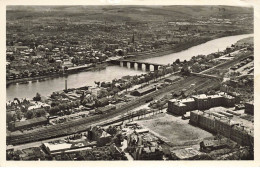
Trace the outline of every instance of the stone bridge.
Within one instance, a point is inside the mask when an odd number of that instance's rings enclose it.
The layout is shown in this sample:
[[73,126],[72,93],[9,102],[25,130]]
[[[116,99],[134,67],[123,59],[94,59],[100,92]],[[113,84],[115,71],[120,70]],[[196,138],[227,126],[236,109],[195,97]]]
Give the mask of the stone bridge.
[[150,71],[154,71],[159,69],[161,66],[165,66],[163,64],[159,64],[146,62],[141,61],[129,60],[110,60],[112,61],[108,61],[113,64],[120,65],[121,67],[125,67],[139,69]]

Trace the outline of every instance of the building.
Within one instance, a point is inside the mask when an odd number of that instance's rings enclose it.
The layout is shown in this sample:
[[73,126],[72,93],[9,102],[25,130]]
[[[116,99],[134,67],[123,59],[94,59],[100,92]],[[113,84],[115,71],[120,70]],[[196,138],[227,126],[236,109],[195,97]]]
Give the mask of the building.
[[229,95],[222,93],[224,94],[212,95],[208,96],[204,94],[200,95],[195,95],[190,98],[179,100],[173,99],[168,101],[168,112],[178,115],[184,115],[186,112],[194,110],[207,110],[213,107],[223,106],[228,107],[234,107],[236,100],[235,102],[235,98]]
[[243,126],[242,126],[238,123],[235,122],[226,116],[220,113],[210,112],[204,112],[196,110],[197,111],[191,111],[190,114],[190,119],[189,123],[202,128],[213,133],[222,135],[236,142],[241,145],[253,145],[254,141],[253,132],[251,129],[247,129]]
[[193,98],[194,98],[197,105],[197,109],[200,110],[206,110],[210,108],[211,106],[211,102],[210,98],[211,99],[210,97],[205,95],[206,94],[202,94],[202,95],[193,96]]
[[162,160],[163,152],[161,146],[158,145],[156,141],[154,141],[149,135],[145,136],[147,135],[140,134],[134,131],[133,133],[128,135],[127,138],[127,148],[128,152],[132,155],[135,160]]
[[221,149],[227,147],[226,141],[222,140],[205,140],[201,142],[200,143],[200,150],[203,151],[209,152],[214,150]]
[[169,100],[168,105],[168,112],[175,113],[173,114],[180,115],[184,115],[187,111],[191,111],[196,109],[197,107],[196,108],[196,103],[194,99],[192,98],[187,98],[189,99],[177,100],[175,99]]
[[14,125],[13,129],[16,130],[20,130],[33,127],[33,126],[44,125],[48,124],[48,119],[45,117],[40,117],[36,118],[30,119],[23,121],[15,122]]
[[80,148],[84,148],[91,147],[97,144],[94,142],[91,143],[86,141],[86,140],[77,141],[73,142],[66,142],[62,140],[56,140],[58,141],[47,142],[42,144],[42,146],[44,149],[46,153],[51,154],[58,154],[75,150]]
[[98,126],[93,126],[95,127],[91,127],[91,128],[88,132],[88,139],[93,141],[97,141],[97,145],[99,146],[103,146],[111,142],[112,138],[113,137],[109,134],[102,128]]
[[254,105],[253,101],[249,102],[246,102],[245,105],[245,113],[247,113],[253,115],[254,115]]
[[185,149],[172,150],[171,153],[171,159],[174,160],[192,160],[196,158],[198,156],[202,154],[202,153],[197,150],[196,150],[193,148],[183,148]]
[[131,93],[131,95],[136,96],[142,96],[156,90],[156,87],[150,86],[146,87],[145,87],[141,89],[136,90]]

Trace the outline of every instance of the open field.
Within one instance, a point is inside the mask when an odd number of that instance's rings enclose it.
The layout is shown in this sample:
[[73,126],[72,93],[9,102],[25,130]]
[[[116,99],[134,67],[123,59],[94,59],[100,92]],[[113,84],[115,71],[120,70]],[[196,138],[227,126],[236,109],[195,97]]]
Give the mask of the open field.
[[193,145],[197,144],[203,140],[204,138],[208,138],[213,136],[212,134],[208,132],[197,127],[193,126],[188,123],[188,120],[182,120],[181,117],[176,117],[172,115],[166,114],[161,114],[151,118],[150,119],[142,120],[138,121],[137,123],[145,127],[151,131],[157,136],[167,141],[170,145],[174,146]]

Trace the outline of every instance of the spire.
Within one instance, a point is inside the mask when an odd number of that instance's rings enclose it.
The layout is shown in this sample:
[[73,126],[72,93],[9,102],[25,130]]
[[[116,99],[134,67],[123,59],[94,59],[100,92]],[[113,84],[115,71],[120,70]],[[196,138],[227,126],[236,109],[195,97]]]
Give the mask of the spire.
[[133,45],[135,42],[135,36],[133,31],[132,41]]

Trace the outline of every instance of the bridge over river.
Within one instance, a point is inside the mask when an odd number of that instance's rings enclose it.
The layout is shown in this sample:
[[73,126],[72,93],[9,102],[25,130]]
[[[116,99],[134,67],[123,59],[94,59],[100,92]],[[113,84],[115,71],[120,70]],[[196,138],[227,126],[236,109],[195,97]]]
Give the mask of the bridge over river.
[[161,66],[165,66],[165,64],[161,64],[153,63],[143,61],[127,60],[123,59],[121,60],[110,60],[109,62],[113,64],[120,65],[122,67],[126,67],[131,68],[140,69],[148,71],[153,71],[158,70]]

